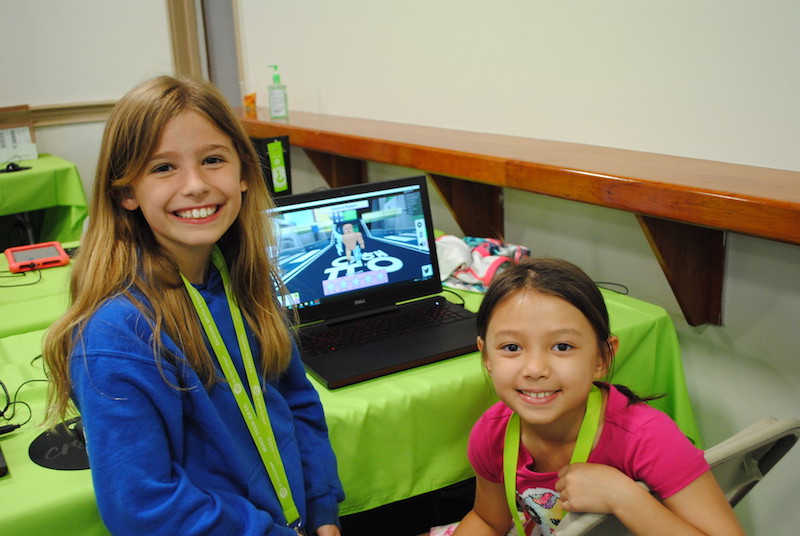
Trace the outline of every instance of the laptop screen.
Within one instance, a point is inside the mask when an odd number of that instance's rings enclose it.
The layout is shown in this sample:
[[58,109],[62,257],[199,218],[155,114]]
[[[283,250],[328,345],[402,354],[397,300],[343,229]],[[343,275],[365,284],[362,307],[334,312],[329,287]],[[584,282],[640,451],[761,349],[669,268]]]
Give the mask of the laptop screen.
[[288,293],[281,298],[285,306],[297,309],[302,323],[357,314],[361,312],[440,292],[441,288],[425,177],[414,177],[324,190],[274,199],[278,206],[272,211],[278,236],[278,264]]

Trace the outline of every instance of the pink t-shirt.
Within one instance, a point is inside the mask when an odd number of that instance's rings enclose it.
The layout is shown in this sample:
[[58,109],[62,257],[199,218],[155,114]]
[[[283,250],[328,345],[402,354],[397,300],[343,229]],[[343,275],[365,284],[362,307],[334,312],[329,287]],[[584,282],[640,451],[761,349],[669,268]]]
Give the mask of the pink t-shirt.
[[[611,385],[600,439],[588,458],[588,462],[608,465],[618,469],[635,480],[645,482],[662,500],[679,491],[709,470],[703,451],[695,447],[666,414],[643,403],[628,405],[628,398]],[[525,530],[528,536],[552,534],[563,516],[558,493],[554,489],[558,473],[537,473],[532,470],[534,460],[529,452],[520,444],[517,469],[517,502],[524,510],[526,519]],[[502,483],[502,452],[506,426],[512,411],[501,401],[486,411],[473,427],[468,447],[468,456],[476,474],[491,482]]]

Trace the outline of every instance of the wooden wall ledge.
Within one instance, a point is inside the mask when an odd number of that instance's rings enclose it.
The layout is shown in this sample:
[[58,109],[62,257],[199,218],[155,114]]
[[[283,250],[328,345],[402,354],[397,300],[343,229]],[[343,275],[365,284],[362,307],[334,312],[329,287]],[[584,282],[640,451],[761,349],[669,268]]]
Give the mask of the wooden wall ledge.
[[290,136],[290,144],[303,148],[325,179],[333,186],[367,181],[365,161],[371,161],[413,168],[427,173],[434,181],[466,235],[503,236],[502,188],[506,187],[628,211],[636,215],[690,325],[720,322],[725,249],[725,230],[800,245],[800,172],[758,167],[571,143],[292,111],[288,123],[270,122],[267,109],[259,109],[257,118],[240,117],[250,137]]

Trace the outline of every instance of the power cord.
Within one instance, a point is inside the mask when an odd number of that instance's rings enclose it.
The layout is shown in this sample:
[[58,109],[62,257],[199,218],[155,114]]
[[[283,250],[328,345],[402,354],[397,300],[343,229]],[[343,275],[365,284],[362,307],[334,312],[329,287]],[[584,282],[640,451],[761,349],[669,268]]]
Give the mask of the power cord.
[[23,425],[19,424],[15,424],[13,425],[6,425],[0,426],[0,435],[3,435],[11,432],[21,427]]
[[12,285],[0,285],[0,288],[12,288],[28,286],[38,284],[42,279],[42,274],[40,269],[36,269],[34,263],[30,263],[28,266],[32,269],[31,270],[18,273],[13,273],[7,270],[0,271],[0,278],[7,279],[26,279],[31,272],[35,272],[37,276],[36,280]]
[[0,388],[3,392],[5,396],[5,405],[1,411],[0,409],[0,417],[3,417],[6,411],[9,409],[11,400],[9,394],[8,390],[4,383],[0,379]]
[[15,392],[13,399],[8,399],[8,392],[4,384],[2,389],[6,394],[7,401],[5,409],[0,414],[0,418],[7,421],[13,420],[17,415],[17,405],[23,406],[27,409],[28,413],[27,419],[18,424],[11,424],[0,426],[0,435],[9,433],[27,424],[31,421],[33,413],[28,403],[17,399],[20,389],[27,384],[35,382],[46,382],[47,380],[42,379],[26,380],[19,386]]
[[[18,386],[12,398],[7,387],[0,379],[0,390],[4,394],[5,402],[0,413],[0,419],[7,421],[13,420],[17,415],[17,406],[20,405],[28,409],[28,417],[22,422],[18,424],[8,424],[0,426],[0,436],[9,433],[23,426],[31,421],[33,413],[28,403],[18,399],[22,388],[30,384],[40,382],[47,382],[47,379],[31,379],[23,382]],[[41,355],[34,357],[32,363],[42,356]]]
[[454,291],[447,288],[443,288],[441,292],[447,292],[457,297],[459,299],[461,307],[465,307],[466,305],[464,298],[460,295]]
[[624,295],[629,295],[629,289],[626,285],[619,283],[613,282],[609,282],[599,281],[595,283],[597,286],[616,293]]

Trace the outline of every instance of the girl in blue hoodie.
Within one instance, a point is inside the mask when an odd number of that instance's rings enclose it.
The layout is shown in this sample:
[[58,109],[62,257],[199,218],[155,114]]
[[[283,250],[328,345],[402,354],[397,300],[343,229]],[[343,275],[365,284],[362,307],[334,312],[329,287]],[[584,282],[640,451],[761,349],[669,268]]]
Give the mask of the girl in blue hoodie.
[[49,415],[51,424],[71,412],[73,403],[82,416],[98,509],[112,534],[154,535],[339,535],[338,505],[344,497],[319,398],[307,378],[274,288],[281,283],[270,257],[273,235],[265,211],[272,206],[258,159],[247,136],[223,97],[209,84],[164,76],[146,82],[125,95],[113,109],[105,129],[92,196],[88,228],[74,262],[69,310],[49,331],[44,347],[51,380]]

